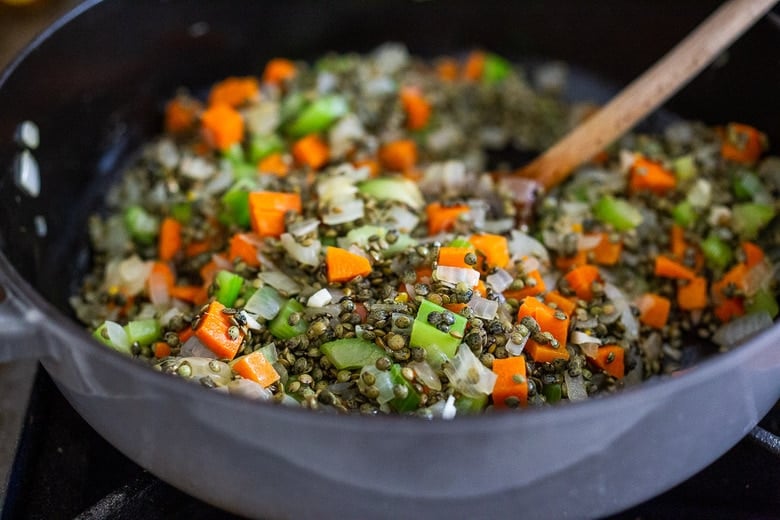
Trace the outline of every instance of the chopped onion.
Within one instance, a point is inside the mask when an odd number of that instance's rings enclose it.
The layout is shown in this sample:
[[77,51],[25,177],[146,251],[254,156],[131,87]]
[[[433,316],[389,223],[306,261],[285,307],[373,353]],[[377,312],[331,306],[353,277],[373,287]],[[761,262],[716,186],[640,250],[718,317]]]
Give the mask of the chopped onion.
[[765,310],[741,316],[721,326],[714,334],[712,338],[715,343],[722,347],[727,349],[732,348],[751,336],[771,326],[773,322],[771,316]]
[[419,216],[402,206],[398,205],[393,205],[389,210],[387,216],[387,221],[393,224],[396,229],[403,233],[409,233],[416,228],[420,220]]
[[174,317],[182,315],[181,310],[176,307],[170,307],[161,315],[159,319],[161,326],[166,327],[168,326],[170,322]]
[[220,169],[217,175],[213,176],[209,182],[204,186],[203,191],[204,194],[214,195],[215,194],[220,193],[228,189],[234,181],[235,176],[228,162]]
[[596,337],[587,334],[578,330],[574,330],[571,334],[569,338],[569,342],[573,344],[579,345],[590,344],[595,344],[599,345],[602,343],[600,339]]
[[456,285],[460,282],[465,282],[469,287],[473,287],[477,285],[479,281],[480,272],[470,268],[463,268],[448,266],[437,266],[434,275],[435,279],[452,286]]
[[273,133],[279,124],[280,120],[280,107],[279,103],[268,100],[262,100],[253,104],[243,111],[243,115],[249,128],[254,135],[268,135]]
[[516,230],[511,231],[511,237],[508,245],[510,253],[512,256],[513,260],[518,260],[524,257],[536,257],[544,263],[549,263],[549,255],[546,247],[539,241],[527,234]]
[[457,410],[454,404],[456,398],[452,395],[449,395],[446,401],[443,409],[441,415],[442,419],[446,420],[450,420],[455,418]]
[[256,382],[245,378],[241,378],[228,382],[227,387],[230,394],[256,400],[270,400],[273,396],[272,392]]
[[439,392],[442,388],[441,381],[431,365],[426,361],[414,361],[407,364],[414,372],[417,379],[426,387]]
[[297,221],[293,223],[288,226],[288,232],[292,235],[296,237],[300,237],[306,235],[310,233],[316,232],[320,224],[319,220],[315,218],[305,219],[306,220]]
[[226,386],[232,379],[232,368],[226,363],[212,358],[204,357],[195,356],[191,357],[186,357],[180,360],[177,368],[184,364],[190,365],[191,371],[187,379],[192,379],[199,380],[204,377],[208,377],[215,383],[220,386]]
[[585,235],[587,234],[578,234],[578,238],[577,247],[579,251],[585,251],[593,249],[598,246],[602,239],[602,236],[599,234]]
[[599,344],[595,343],[583,343],[579,345],[583,353],[587,356],[593,358],[597,356],[598,352]]
[[364,217],[364,202],[360,199],[353,199],[335,203],[330,207],[328,212],[321,214],[322,222],[329,225],[336,225],[354,221]]
[[143,290],[152,268],[152,263],[143,261],[136,254],[126,259],[119,261],[110,261],[106,268],[105,285],[109,290],[113,289],[117,289],[129,296],[135,296]]
[[149,275],[147,283],[150,301],[156,306],[163,306],[169,304],[170,300],[169,288],[166,275],[156,271],[152,271]]
[[522,337],[524,338],[518,343],[515,343],[511,338],[511,334],[505,345],[506,351],[515,356],[519,356],[523,351],[526,344],[531,334]]
[[760,262],[748,270],[745,275],[745,286],[744,291],[747,296],[751,296],[762,289],[767,289],[773,282],[776,279],[775,270],[768,262]]
[[443,370],[455,388],[465,395],[473,397],[477,397],[481,394],[490,394],[493,390],[497,377],[495,373],[483,365],[467,345],[461,344],[458,348],[457,354]]
[[365,135],[365,130],[359,118],[353,113],[348,113],[332,126],[328,136],[332,156],[337,158],[342,157],[348,153],[353,147],[355,143],[363,139]]
[[604,283],[604,291],[606,295],[615,307],[615,312],[621,316],[621,321],[625,327],[627,336],[631,338],[637,338],[639,335],[639,324],[631,309],[627,299],[623,292],[610,282]]
[[252,330],[257,331],[261,330],[263,328],[260,324],[256,319],[255,317],[248,313],[245,313],[245,317],[246,323],[248,328]]
[[499,305],[497,301],[484,298],[478,295],[474,295],[470,300],[467,305],[473,312],[476,317],[491,321],[495,316]]
[[207,347],[195,336],[191,336],[181,347],[180,356],[203,358],[216,359],[217,355]]
[[304,246],[296,241],[294,237],[288,233],[284,233],[280,236],[281,244],[293,259],[305,265],[316,266],[320,264],[319,256],[321,249],[321,244],[319,240],[313,240],[309,246]]
[[582,374],[575,377],[570,376],[568,369],[564,373],[564,380],[567,390],[568,399],[571,401],[579,401],[587,399],[588,397]]
[[105,321],[106,331],[108,338],[114,346],[124,351],[130,352],[130,343],[128,335],[124,328],[118,323],[111,321]]
[[506,219],[492,220],[485,220],[482,227],[482,230],[489,233],[498,234],[502,234],[512,229],[515,223],[513,218],[504,218]]
[[687,201],[695,208],[702,209],[709,207],[712,199],[712,183],[704,179],[697,179],[696,181],[690,189],[686,197]]
[[261,317],[267,320],[273,319],[278,313],[285,299],[272,290],[261,288],[253,293],[244,305],[244,310],[249,314]]
[[486,277],[486,282],[495,292],[501,293],[505,291],[512,283],[514,279],[511,274],[502,268],[498,268],[492,273]]
[[200,157],[192,156],[185,156],[180,163],[180,171],[183,176],[196,180],[205,180],[211,177],[216,171],[215,166],[205,159]]
[[233,270],[233,266],[230,260],[224,255],[213,254],[211,259],[215,264],[218,269],[231,271]]
[[355,181],[345,176],[325,176],[320,179],[317,185],[317,191],[320,207],[325,207],[329,204],[347,200],[354,200],[356,194],[358,190],[354,183]]
[[536,200],[537,195],[543,192],[541,185],[537,182],[531,179],[524,178],[517,176],[503,176],[499,182],[499,188],[501,192],[507,192],[511,194],[513,200],[517,203],[530,208]]
[[394,385],[389,371],[383,371],[378,369],[373,365],[366,365],[361,371],[361,377],[357,380],[359,388],[363,391],[368,387],[363,380],[363,373],[371,373],[375,378],[374,386],[379,390],[379,395],[377,398],[377,402],[384,405],[395,397],[393,389]]
[[332,296],[326,287],[316,292],[310,296],[307,302],[307,307],[322,307],[332,302]]

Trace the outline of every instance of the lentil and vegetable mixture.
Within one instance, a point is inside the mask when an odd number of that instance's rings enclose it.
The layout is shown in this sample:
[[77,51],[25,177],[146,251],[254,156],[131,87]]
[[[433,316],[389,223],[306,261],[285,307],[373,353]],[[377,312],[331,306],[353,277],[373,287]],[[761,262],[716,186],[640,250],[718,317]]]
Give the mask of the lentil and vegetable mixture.
[[148,144],[107,199],[108,213],[90,219],[94,268],[71,304],[98,341],[166,373],[222,392],[294,406],[360,414],[399,413],[445,418],[503,408],[524,408],[592,398],[682,367],[684,347],[693,337],[709,341],[713,352],[726,349],[770,325],[777,314],[776,265],[759,237],[778,211],[780,157],[763,157],[768,145],[761,131],[737,122],[714,128],[678,121],[657,135],[629,134],[579,169],[566,183],[542,195],[535,182],[512,175],[510,165],[487,166],[492,149],[543,150],[594,109],[586,103],[570,104],[561,100],[567,69],[555,63],[529,73],[492,53],[480,51],[428,61],[410,56],[402,45],[386,44],[369,54],[329,54],[312,65],[280,58],[271,60],[258,76],[226,78],[202,94],[180,90],[164,107],[165,134]]

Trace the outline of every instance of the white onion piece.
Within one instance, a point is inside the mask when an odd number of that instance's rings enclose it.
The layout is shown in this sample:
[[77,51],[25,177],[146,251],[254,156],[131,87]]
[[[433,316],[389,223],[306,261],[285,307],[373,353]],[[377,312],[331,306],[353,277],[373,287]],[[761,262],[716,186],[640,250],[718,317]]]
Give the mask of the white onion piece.
[[569,338],[569,342],[573,344],[579,345],[590,344],[595,344],[599,345],[602,343],[600,339],[596,337],[587,334],[578,330],[574,330],[571,334]]
[[170,298],[168,283],[165,275],[156,271],[152,271],[149,276],[147,282],[150,301],[156,306],[163,306],[169,304]]
[[233,266],[230,260],[224,255],[213,254],[211,258],[214,262],[218,269],[231,271],[233,270]]
[[355,185],[353,180],[345,176],[323,176],[317,184],[317,193],[319,200],[320,207],[324,207],[329,204],[341,201],[354,199],[358,189]]
[[615,312],[620,314],[622,322],[626,329],[626,333],[629,338],[637,338],[639,334],[639,325],[636,318],[632,312],[627,298],[621,290],[611,283],[608,282],[604,284],[604,291],[606,295],[615,307]]
[[721,326],[714,334],[712,338],[715,343],[722,347],[727,349],[732,348],[751,336],[771,326],[773,322],[771,317],[765,310],[741,316]]
[[458,348],[457,354],[444,369],[445,373],[450,380],[454,387],[465,395],[472,397],[477,397],[481,394],[491,394],[497,378],[496,374],[481,363],[468,346],[461,344]]
[[750,297],[760,290],[768,288],[776,278],[774,268],[767,262],[760,262],[749,269],[745,276],[745,294]]
[[212,177],[203,189],[204,194],[208,194],[213,195],[227,190],[233,183],[235,178],[231,166],[224,166],[219,170],[218,174]]
[[465,282],[469,287],[473,287],[477,285],[479,281],[479,272],[471,268],[463,268],[448,266],[437,266],[434,275],[436,279],[446,284],[454,286],[461,282]]
[[167,169],[172,170],[178,164],[179,158],[179,153],[177,148],[173,141],[169,139],[162,139],[157,145],[155,150],[156,154],[156,158],[159,163]]
[[589,235],[585,234],[578,234],[578,238],[577,247],[579,251],[585,251],[593,249],[598,246],[602,239],[602,236],[599,234],[593,234]]
[[579,345],[583,353],[587,356],[593,358],[597,357],[599,347],[599,343],[583,343]]
[[309,246],[304,246],[296,241],[294,237],[288,233],[284,233],[280,236],[281,244],[292,258],[304,265],[316,266],[320,264],[319,256],[321,249],[321,244],[319,240],[313,240]]
[[470,300],[467,305],[473,312],[476,317],[491,321],[495,316],[499,305],[497,301],[484,298],[478,295],[474,295]]
[[182,315],[181,310],[176,307],[170,307],[161,315],[159,319],[161,326],[166,327],[168,326],[170,322],[174,317]]
[[258,277],[267,284],[281,292],[285,293],[287,295],[293,295],[298,293],[302,290],[300,284],[284,273],[280,271],[264,271],[258,274]]
[[364,217],[364,202],[360,199],[351,199],[353,200],[341,201],[333,204],[327,213],[321,213],[322,222],[329,225],[336,225],[354,221]]
[[579,375],[573,378],[569,373],[567,369],[564,373],[564,381],[566,385],[568,398],[571,401],[581,401],[587,399],[588,397],[584,382],[582,375]]
[[331,127],[328,136],[332,156],[336,158],[342,157],[352,149],[355,143],[363,139],[365,135],[365,130],[359,118],[353,113],[348,113]]
[[514,227],[514,218],[504,218],[506,219],[492,220],[487,220],[483,222],[482,230],[488,233],[498,234],[502,234],[510,230]]
[[143,261],[136,254],[126,259],[119,261],[110,261],[106,268],[105,281],[105,285],[109,290],[113,289],[117,289],[129,296],[133,296],[138,294],[143,290],[152,268],[152,263]]
[[522,258],[522,268],[525,273],[530,273],[537,270],[540,270],[542,266],[538,258],[531,256],[527,256]]
[[442,389],[441,381],[431,365],[426,361],[414,361],[407,364],[413,370],[418,381],[427,387],[433,390],[438,391]]
[[357,380],[359,388],[364,391],[367,386],[363,381],[362,375],[365,373],[371,373],[375,378],[375,385],[379,391],[379,395],[377,398],[377,402],[384,405],[395,397],[393,390],[394,385],[389,371],[382,371],[371,365],[366,365],[361,371],[361,377]]
[[202,358],[216,359],[217,355],[207,347],[195,336],[191,336],[181,347],[180,355],[182,356]]
[[267,320],[273,319],[278,313],[284,301],[282,297],[278,295],[273,291],[261,289],[254,292],[250,298],[246,302],[243,309],[249,314],[255,316],[259,316]]
[[316,292],[310,296],[307,302],[307,307],[322,307],[330,303],[333,299],[331,294],[327,288],[323,288]]
[[192,156],[186,156],[181,160],[179,169],[181,174],[185,177],[196,180],[205,180],[211,177],[216,171],[215,166],[208,161],[200,157]]
[[515,356],[521,355],[528,340],[531,334],[522,337],[524,338],[518,343],[515,343],[511,338],[506,342],[505,347],[506,351]]
[[320,223],[318,219],[315,218],[305,219],[306,220],[297,221],[293,223],[288,226],[288,232],[292,235],[296,237],[300,237],[317,231]]
[[697,179],[688,192],[686,199],[694,208],[703,209],[709,207],[712,199],[712,183],[704,179]]
[[108,338],[114,346],[124,351],[129,353],[131,347],[128,335],[124,328],[118,323],[111,321],[105,321],[106,331]]
[[441,415],[442,419],[447,420],[451,420],[455,418],[457,410],[454,404],[455,402],[455,398],[453,395],[449,395],[446,401],[443,409]]
[[264,100],[251,104],[253,105],[243,111],[243,115],[249,128],[253,134],[260,135],[265,135],[272,134],[276,129],[280,121],[280,107],[279,103],[268,100]]
[[256,382],[245,378],[241,378],[228,382],[227,387],[230,394],[256,400],[270,400],[273,396],[272,392]]
[[226,386],[232,379],[232,369],[227,363],[206,357],[195,356],[193,357],[187,357],[180,360],[179,366],[186,363],[191,367],[191,373],[188,379],[193,379],[198,380],[206,376],[210,377],[213,382],[220,386]]
[[512,283],[514,279],[513,276],[504,269],[499,268],[486,277],[486,284],[492,288],[495,292],[501,293],[505,291]]
[[397,230],[403,233],[408,233],[415,229],[419,222],[420,218],[414,213],[402,206],[398,205],[393,205],[388,212],[387,219],[389,223],[392,223]]
[[539,241],[527,234],[513,229],[511,233],[508,245],[510,253],[512,256],[513,260],[518,260],[524,257],[535,257],[539,259],[545,264],[549,263],[549,255],[546,247]]
[[246,323],[248,328],[252,330],[257,331],[261,330],[263,328],[260,324],[255,317],[248,313],[245,313],[245,317]]

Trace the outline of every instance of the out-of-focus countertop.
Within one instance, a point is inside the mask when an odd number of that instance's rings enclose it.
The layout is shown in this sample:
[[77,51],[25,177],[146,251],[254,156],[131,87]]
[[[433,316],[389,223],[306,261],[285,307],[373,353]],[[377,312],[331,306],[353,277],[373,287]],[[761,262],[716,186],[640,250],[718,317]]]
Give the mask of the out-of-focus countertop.
[[[4,501],[8,477],[25,415],[29,394],[37,367],[37,361],[27,360],[0,364],[0,511]],[[80,0],[33,0],[24,5],[7,5],[15,3],[9,0],[0,0],[0,70],[4,68],[24,46],[62,14],[78,4]],[[0,136],[0,139],[8,139],[10,136]]]

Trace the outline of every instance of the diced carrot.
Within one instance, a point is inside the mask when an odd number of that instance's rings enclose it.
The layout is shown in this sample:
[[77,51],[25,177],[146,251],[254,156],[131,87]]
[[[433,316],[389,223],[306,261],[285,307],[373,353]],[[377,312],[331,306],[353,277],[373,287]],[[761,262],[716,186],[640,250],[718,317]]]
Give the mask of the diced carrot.
[[528,387],[525,357],[521,355],[516,357],[498,358],[493,361],[492,370],[497,376],[492,395],[494,407],[499,408],[507,408],[513,400],[512,398],[516,399],[519,406],[527,406]]
[[184,253],[186,257],[193,257],[211,251],[211,242],[208,240],[200,240],[198,241],[192,241],[186,244],[184,248]]
[[[217,260],[220,259],[220,255],[213,255],[211,260],[209,262],[202,266],[199,272],[204,285],[207,286],[211,285],[216,275],[222,268]],[[224,259],[227,261],[227,258]]]
[[707,278],[697,276],[677,288],[677,303],[681,310],[689,310],[705,309],[708,303],[707,292]]
[[593,283],[601,280],[601,276],[597,267],[590,265],[583,265],[574,268],[563,277],[574,292],[578,298],[589,301],[593,298],[593,293],[592,289]]
[[403,172],[412,169],[415,165],[417,161],[417,147],[414,141],[407,139],[401,139],[383,144],[380,148],[378,154],[379,161],[386,170],[397,172]]
[[585,265],[588,260],[588,252],[585,250],[579,250],[572,256],[557,256],[555,259],[555,265],[558,270],[563,271],[567,271],[570,269]]
[[438,202],[434,202],[426,205],[426,210],[428,229],[429,235],[435,235],[439,233],[452,230],[459,216],[469,211],[469,206],[462,204],[444,206]]
[[210,145],[220,150],[225,150],[235,144],[240,143],[244,135],[244,122],[242,116],[238,111],[226,104],[217,104],[207,109],[201,116],[201,122],[204,138]]
[[341,282],[346,282],[351,280],[358,276],[365,276],[371,273],[372,269],[369,260],[362,256],[338,247],[328,247],[326,251],[326,258],[327,278],[330,283]]
[[210,92],[208,102],[210,106],[221,104],[225,104],[237,108],[246,103],[258,99],[260,94],[258,82],[256,78],[252,77],[229,77],[213,85]]
[[453,82],[459,77],[459,65],[456,59],[448,57],[437,60],[435,67],[438,78],[446,82]]
[[415,269],[416,277],[417,275],[416,281],[423,283],[427,280],[429,283],[432,278],[432,271],[431,267],[419,267]]
[[666,256],[662,255],[658,255],[655,260],[654,274],[656,276],[675,279],[691,280],[695,277],[695,273],[690,269]]
[[485,282],[481,279],[480,279],[474,289],[475,290],[476,290],[479,295],[483,297],[487,297],[487,288]]
[[690,244],[685,240],[685,232],[683,228],[677,224],[673,224],[670,233],[670,251],[673,258],[680,262],[684,262],[690,250],[694,251],[694,271],[697,272],[704,266],[704,257],[698,246]]
[[266,174],[272,174],[282,178],[289,173],[290,166],[286,160],[284,155],[280,153],[273,153],[258,161],[257,168],[258,172]]
[[166,262],[156,261],[153,263],[147,279],[147,285],[150,285],[152,282],[157,283],[162,283],[170,290],[175,284],[175,276],[173,271],[169,265]]
[[300,139],[293,144],[292,149],[292,153],[295,160],[298,164],[305,165],[315,170],[319,170],[329,161],[330,151],[327,143],[315,134],[311,134]]
[[170,288],[170,297],[180,300],[192,303],[197,305],[205,302],[208,298],[208,291],[204,286],[192,285],[177,285]]
[[[550,345],[542,345],[535,342],[533,349],[539,348],[542,349],[546,348],[552,350],[557,357],[568,359],[569,355],[565,348],[567,343],[569,323],[569,318],[563,312],[559,313],[535,297],[527,297],[523,301],[518,310],[517,318],[519,322],[525,317],[531,317],[537,322],[540,328],[541,332],[549,332],[557,340],[558,344],[557,348]],[[534,341],[529,339],[526,348]]]
[[595,357],[589,357],[591,363],[613,377],[619,379],[625,376],[625,349],[619,345],[613,344],[600,346]]
[[608,266],[615,265],[619,261],[623,247],[622,241],[611,241],[609,233],[599,233],[601,238],[599,242],[591,251],[595,263]]
[[639,319],[644,324],[657,329],[663,328],[667,323],[671,306],[671,303],[669,299],[654,293],[645,293],[636,300],[636,305],[640,312]]
[[[475,248],[479,259],[477,266],[480,271],[485,271],[494,267],[503,268],[507,267],[510,262],[510,256],[507,238],[501,235],[483,233],[473,235],[468,239]],[[482,268],[486,264],[487,269]]]
[[443,307],[447,309],[456,314],[460,314],[462,310],[466,307],[467,307],[467,304],[463,303],[450,303],[448,304],[444,304]]
[[560,310],[570,317],[576,308],[576,303],[573,299],[565,297],[557,291],[553,290],[546,293],[544,297],[545,301],[548,305],[555,304],[556,308]]
[[201,103],[191,97],[184,95],[178,95],[167,103],[165,108],[164,125],[166,132],[174,134],[181,134],[192,130],[195,126],[198,114],[202,107]]
[[155,358],[160,359],[167,357],[171,355],[171,349],[170,345],[166,342],[162,341],[154,342],[153,349]]
[[738,298],[728,298],[723,300],[715,307],[714,312],[715,316],[722,322],[730,321],[733,318],[741,316],[745,314],[744,305],[742,299]]
[[260,267],[260,262],[258,258],[257,241],[247,234],[243,233],[237,233],[230,238],[228,258],[232,261],[239,259],[243,261],[247,265],[251,267]]
[[361,168],[365,167],[369,169],[369,177],[378,177],[381,171],[381,167],[379,161],[370,157],[365,159],[361,159],[353,162],[354,168]]
[[179,340],[181,344],[183,344],[194,335],[194,331],[191,326],[186,326],[180,331],[178,333]]
[[280,376],[273,366],[260,351],[255,351],[239,358],[232,364],[232,369],[244,378],[251,380],[265,387],[267,387],[279,380]]
[[531,357],[534,361],[542,363],[555,361],[557,359],[562,359],[566,360],[570,357],[567,349],[562,347],[554,348],[548,344],[543,345],[532,339],[528,339],[524,349]]
[[462,71],[463,78],[472,81],[478,81],[481,79],[484,69],[486,57],[485,53],[481,51],[472,51],[467,58]]
[[745,241],[740,245],[745,255],[745,264],[748,270],[749,269],[763,262],[765,257],[764,252],[761,247],[754,243]]
[[747,287],[747,280],[746,280],[748,269],[746,263],[739,263],[734,266],[718,280],[713,283],[711,289],[714,302],[718,304],[724,299],[744,296],[744,292]]
[[524,288],[515,290],[509,289],[505,290],[503,294],[507,299],[511,298],[519,301],[529,296],[535,296],[544,293],[546,290],[546,286],[539,270],[535,270],[527,273],[526,278],[530,278],[534,280],[531,284],[527,283]]
[[[220,358],[229,359],[234,358],[244,338],[244,332],[238,327],[233,328],[229,316],[223,313],[225,306],[215,300],[211,302],[206,310],[201,316],[195,330],[195,336],[208,348]],[[232,335],[231,331],[236,333]]]
[[279,85],[292,78],[297,74],[297,69],[294,62],[283,58],[274,58],[267,63],[262,78],[263,82]]
[[167,261],[172,260],[175,255],[180,251],[182,246],[181,225],[178,221],[170,217],[165,217],[161,224],[158,240],[158,255],[160,260]]
[[450,247],[444,246],[439,249],[439,253],[437,261],[437,265],[465,268],[471,268],[474,266],[466,263],[465,259],[467,255],[476,253],[475,252],[473,247]]
[[725,159],[744,164],[753,164],[759,159],[766,146],[766,136],[756,129],[748,125],[737,123],[731,123],[726,126],[721,145],[721,156]]
[[656,162],[651,161],[638,155],[630,169],[629,189],[635,193],[641,191],[650,191],[659,195],[663,194],[674,188],[676,184],[676,179],[675,175]]
[[418,130],[424,128],[428,123],[431,112],[431,106],[419,88],[410,86],[401,87],[400,94],[400,98],[406,117],[406,125],[409,130]]
[[301,194],[293,193],[261,191],[262,192],[250,192],[248,197],[251,228],[261,237],[271,236],[278,237],[285,231],[285,213],[290,210],[299,214],[302,210]]

